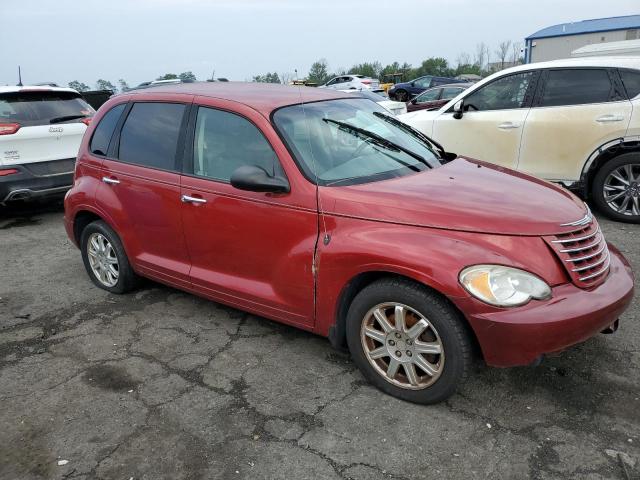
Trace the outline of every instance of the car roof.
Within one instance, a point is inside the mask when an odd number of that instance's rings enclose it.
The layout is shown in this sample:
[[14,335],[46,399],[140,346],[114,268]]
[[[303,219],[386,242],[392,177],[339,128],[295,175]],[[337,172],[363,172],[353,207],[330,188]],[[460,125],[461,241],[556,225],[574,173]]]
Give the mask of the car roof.
[[68,92],[79,93],[75,90],[70,88],[62,87],[38,86],[0,86],[0,93],[5,93],[26,92],[33,91],[40,92],[44,91],[59,92]]
[[590,57],[582,57],[561,59],[543,62],[523,64],[496,72],[500,74],[525,70],[565,67],[610,67],[631,68],[640,69],[640,56],[594,56]]
[[333,89],[321,89],[312,87],[292,86],[277,84],[250,82],[194,82],[186,83],[159,85],[120,94],[126,96],[132,95],[138,99],[144,99],[146,95],[169,94],[181,94],[203,96],[237,102],[252,108],[267,116],[273,111],[283,106],[342,98],[354,98],[350,95]]

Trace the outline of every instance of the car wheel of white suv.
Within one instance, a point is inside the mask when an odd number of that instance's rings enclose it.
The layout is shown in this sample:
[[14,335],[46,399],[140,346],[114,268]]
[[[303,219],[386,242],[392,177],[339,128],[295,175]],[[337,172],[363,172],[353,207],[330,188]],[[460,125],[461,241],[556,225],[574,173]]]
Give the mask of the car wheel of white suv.
[[594,179],[592,189],[592,197],[598,208],[606,215],[612,219],[619,221],[631,223],[640,223],[640,152],[630,152],[619,156],[604,164],[597,173]]

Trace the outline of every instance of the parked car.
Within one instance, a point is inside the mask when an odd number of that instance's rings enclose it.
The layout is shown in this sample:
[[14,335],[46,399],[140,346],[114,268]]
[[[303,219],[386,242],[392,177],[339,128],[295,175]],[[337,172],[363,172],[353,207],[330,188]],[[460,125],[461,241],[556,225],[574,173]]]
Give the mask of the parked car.
[[67,88],[60,88],[44,86],[0,86],[0,205],[15,200],[27,200],[39,197],[60,196],[71,187],[75,160],[82,137],[95,111],[81,96],[77,91]]
[[630,265],[616,248],[606,242],[600,228],[582,201],[558,186],[483,162],[448,155],[437,145],[371,101],[338,91],[253,83],[200,83],[165,86],[118,95],[102,106],[80,146],[73,187],[65,198],[65,230],[79,248],[86,269],[95,286],[119,294],[135,288],[139,275],[327,337],[337,348],[346,346],[367,379],[383,391],[411,402],[437,402],[450,396],[469,371],[474,345],[479,345],[486,364],[505,367],[539,362],[544,354],[559,351],[617,325],[617,319],[631,302],[634,286]]
[[358,90],[367,89],[379,89],[379,83],[378,79],[374,79],[363,75],[351,74],[334,77],[325,83],[317,88],[327,88],[339,90],[352,89]]
[[405,105],[408,112],[420,110],[434,110],[440,108],[472,85],[474,83],[458,83],[456,84],[449,84],[436,87],[427,90],[412,99]]
[[373,91],[365,89],[363,90],[339,90],[343,92],[353,93],[355,95],[369,99],[375,102],[393,114],[396,115],[407,113],[407,107],[405,103],[393,101],[382,95],[383,91]]
[[427,75],[427,76],[420,77],[408,82],[398,83],[391,87],[388,91],[389,98],[404,102],[408,101],[413,97],[432,87],[453,83],[464,83],[468,81],[464,80],[460,80],[453,78]]
[[523,65],[503,70],[474,85],[438,110],[409,113],[402,119],[438,141],[449,151],[498,164],[565,185],[591,201],[604,213],[614,220],[640,223],[640,57],[592,57]]

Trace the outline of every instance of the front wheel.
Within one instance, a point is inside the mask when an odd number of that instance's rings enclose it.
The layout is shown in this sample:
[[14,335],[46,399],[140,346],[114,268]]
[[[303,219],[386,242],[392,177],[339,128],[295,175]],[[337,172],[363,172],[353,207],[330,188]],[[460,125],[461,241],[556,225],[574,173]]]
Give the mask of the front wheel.
[[458,312],[436,293],[409,281],[398,279],[384,279],[365,287],[354,299],[349,310],[347,320],[347,342],[355,363],[370,382],[384,392],[401,399],[422,404],[437,403],[451,396],[464,379],[471,363],[471,343]]
[[403,90],[399,90],[395,93],[395,97],[397,101],[403,102],[407,102],[409,98],[408,92],[407,92]]
[[614,220],[631,223],[640,223],[640,152],[629,152],[621,155],[609,161],[602,166],[595,176],[592,187],[592,197],[595,204],[605,215]]

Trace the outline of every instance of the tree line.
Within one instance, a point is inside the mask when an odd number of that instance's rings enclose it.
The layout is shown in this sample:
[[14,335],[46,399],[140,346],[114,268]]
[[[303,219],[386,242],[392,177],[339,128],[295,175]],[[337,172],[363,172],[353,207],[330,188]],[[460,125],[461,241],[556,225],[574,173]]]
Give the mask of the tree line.
[[[98,79],[95,84],[95,90],[109,90],[115,92],[123,92],[127,91],[131,88],[124,79],[119,79],[117,82],[117,87],[110,81],[102,79]],[[162,80],[179,79],[183,81],[197,81],[196,77],[190,70],[179,74],[169,73],[157,77],[156,80]],[[80,92],[91,91],[91,87],[85,83],[74,80],[68,83],[68,86]]]

